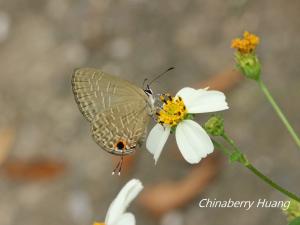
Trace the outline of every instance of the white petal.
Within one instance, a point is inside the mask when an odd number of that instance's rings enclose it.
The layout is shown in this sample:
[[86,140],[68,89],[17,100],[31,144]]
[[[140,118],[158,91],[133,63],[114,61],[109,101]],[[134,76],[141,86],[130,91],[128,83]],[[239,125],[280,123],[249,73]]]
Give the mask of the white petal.
[[167,140],[170,133],[170,128],[168,127],[164,127],[160,124],[156,124],[152,129],[149,134],[146,143],[146,147],[148,150],[148,151],[154,155],[155,164],[156,164],[158,159]]
[[218,91],[203,89],[198,89],[198,90],[191,88],[183,88],[176,94],[181,97],[182,97],[185,105],[187,109],[188,113],[203,113],[214,112],[224,110],[229,108],[224,93]]
[[201,113],[214,112],[224,110],[229,108],[226,99],[225,95],[221,92],[219,91],[215,91],[209,90],[203,92],[198,96],[193,99],[193,103],[188,106],[187,107],[188,112],[191,113]]
[[122,215],[120,219],[119,217],[119,220],[113,225],[135,225],[136,223],[134,215],[131,213],[126,213]]
[[105,224],[108,225],[114,225],[120,218],[124,213],[126,209],[130,203],[139,193],[143,188],[143,187],[142,183],[138,180],[136,179],[132,179],[125,185],[111,204],[106,215]]
[[176,134],[176,141],[180,151],[186,161],[192,164],[198,163],[201,159],[205,157],[209,154],[213,152],[214,147],[212,142],[210,138],[204,129],[197,123],[191,120],[185,120],[180,123],[177,125],[175,136]]
[[199,94],[196,89],[190,88],[191,87],[186,87],[184,88],[183,88],[177,92],[176,96],[180,96],[183,100],[186,107],[188,107],[188,106],[193,104],[194,100],[194,98],[198,96]]

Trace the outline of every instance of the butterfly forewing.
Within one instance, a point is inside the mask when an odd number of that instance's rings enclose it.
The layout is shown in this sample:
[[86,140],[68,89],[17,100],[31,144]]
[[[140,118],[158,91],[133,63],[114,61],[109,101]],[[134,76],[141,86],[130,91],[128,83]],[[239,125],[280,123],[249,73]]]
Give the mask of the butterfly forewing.
[[125,80],[120,79],[116,77],[103,72],[101,70],[90,68],[82,68],[74,71],[72,79],[72,87],[75,98],[80,110],[85,117],[91,122],[96,115],[100,112],[104,111],[114,105],[123,103],[130,102],[147,98],[141,89],[137,87]]
[[[105,150],[111,153],[116,154],[125,155],[131,153],[136,146],[143,140],[146,134],[149,117],[151,110],[147,96],[143,90],[128,82],[103,72],[101,70],[90,68],[75,69],[72,79],[72,87],[75,99],[81,112],[91,124],[92,128],[92,135],[97,144]],[[116,149],[116,144],[121,141],[125,145],[124,149]]]

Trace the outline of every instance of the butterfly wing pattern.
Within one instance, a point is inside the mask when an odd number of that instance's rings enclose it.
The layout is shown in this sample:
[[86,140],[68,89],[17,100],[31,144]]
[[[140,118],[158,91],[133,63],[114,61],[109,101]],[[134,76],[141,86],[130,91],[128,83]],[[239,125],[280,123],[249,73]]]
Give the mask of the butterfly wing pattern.
[[93,138],[101,148],[110,153],[118,155],[125,155],[130,154],[135,151],[136,146],[142,144],[147,132],[147,126],[149,122],[152,109],[147,96],[142,89],[137,87],[129,82],[103,72],[101,70],[90,68],[81,68],[74,71],[72,78],[72,89],[79,109],[84,116],[91,124]]

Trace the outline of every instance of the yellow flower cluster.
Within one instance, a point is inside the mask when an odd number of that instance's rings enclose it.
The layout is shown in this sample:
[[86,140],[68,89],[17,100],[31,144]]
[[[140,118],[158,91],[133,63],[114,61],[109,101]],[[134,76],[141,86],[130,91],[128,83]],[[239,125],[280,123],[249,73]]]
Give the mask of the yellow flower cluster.
[[105,223],[100,223],[96,222],[92,225],[105,225]]
[[245,31],[243,35],[243,39],[241,39],[237,38],[232,41],[231,47],[237,49],[240,53],[244,54],[251,53],[255,50],[257,45],[258,45],[260,41],[259,37],[246,31]]
[[184,119],[187,114],[187,111],[184,103],[181,97],[172,97],[168,94],[160,96],[160,100],[164,103],[161,110],[157,113],[157,119],[159,123],[169,125],[172,127],[176,126],[176,125]]

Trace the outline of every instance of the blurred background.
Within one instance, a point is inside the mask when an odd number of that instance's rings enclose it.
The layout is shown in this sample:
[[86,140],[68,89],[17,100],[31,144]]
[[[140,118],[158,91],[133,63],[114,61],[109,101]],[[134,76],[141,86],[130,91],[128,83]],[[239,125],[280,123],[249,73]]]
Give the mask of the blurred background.
[[[161,79],[154,89],[159,92],[166,90],[174,94],[179,89],[186,86],[200,86],[207,80],[213,87],[216,81],[225,87],[230,109],[224,113],[227,131],[236,141],[252,162],[267,175],[291,191],[300,194],[299,151],[254,82],[240,79],[234,70],[233,51],[230,47],[231,39],[242,35],[244,29],[259,35],[262,41],[258,51],[263,63],[263,77],[297,131],[300,132],[299,115],[300,69],[299,65],[300,51],[300,22],[299,17],[300,1],[268,0],[264,1],[230,0],[221,1],[185,0],[148,1],[144,0],[22,0],[0,0],[0,164],[0,225],[25,225],[90,224],[94,221],[103,221],[110,203],[126,181],[132,177],[141,179],[149,192],[152,187],[167,182],[175,186],[196,169],[183,161],[171,139],[156,167],[151,156],[144,147],[126,164],[131,170],[120,177],[110,175],[116,163],[109,154],[99,149],[90,136],[89,125],[79,112],[72,95],[70,79],[74,68],[89,66],[99,68],[140,85],[146,77],[150,78],[172,66],[176,66],[175,70]],[[137,224],[150,225],[186,225],[241,224],[245,225],[264,224],[286,224],[286,219],[279,208],[254,208],[248,211],[244,209],[199,208],[198,203],[203,198],[223,200],[256,200],[260,198],[271,200],[286,199],[281,194],[273,190],[241,166],[227,163],[224,158],[216,178],[179,207],[171,207],[160,213],[150,210],[151,198],[134,201],[129,210],[136,214]],[[200,121],[204,122],[207,116],[199,116]]]

